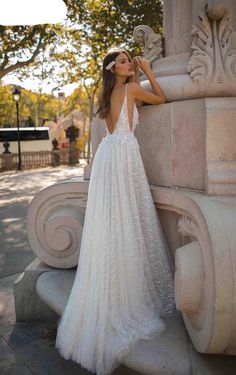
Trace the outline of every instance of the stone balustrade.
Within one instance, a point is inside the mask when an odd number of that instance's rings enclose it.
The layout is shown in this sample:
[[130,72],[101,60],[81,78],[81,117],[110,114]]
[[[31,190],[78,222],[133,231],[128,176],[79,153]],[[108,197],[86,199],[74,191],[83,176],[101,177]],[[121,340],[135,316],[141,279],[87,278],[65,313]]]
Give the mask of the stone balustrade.
[[[27,170],[25,169],[39,168],[48,167],[46,166],[68,165],[69,163],[70,153],[69,149],[64,149],[60,150],[47,151],[27,152],[21,152],[22,169]],[[4,171],[17,169],[18,161],[18,153],[10,153],[8,154],[0,154],[0,171]]]

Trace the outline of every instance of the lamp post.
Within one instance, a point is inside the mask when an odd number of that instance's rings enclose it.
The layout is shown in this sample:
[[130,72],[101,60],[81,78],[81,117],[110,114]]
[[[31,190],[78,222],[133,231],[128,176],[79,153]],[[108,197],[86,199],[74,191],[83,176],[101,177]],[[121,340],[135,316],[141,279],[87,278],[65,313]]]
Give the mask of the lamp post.
[[18,170],[21,170],[21,152],[20,137],[19,120],[19,102],[21,97],[21,93],[20,88],[13,88],[12,92],[13,100],[15,101],[16,105],[17,123],[17,132],[18,150]]

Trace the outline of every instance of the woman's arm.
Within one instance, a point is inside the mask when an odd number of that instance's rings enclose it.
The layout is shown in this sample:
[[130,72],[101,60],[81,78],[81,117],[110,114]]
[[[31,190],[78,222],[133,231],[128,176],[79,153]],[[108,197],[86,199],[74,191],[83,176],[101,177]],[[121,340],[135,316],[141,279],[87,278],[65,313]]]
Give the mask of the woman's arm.
[[140,84],[140,72],[138,63],[136,58],[134,58],[133,61],[134,78],[134,81],[139,84]]
[[143,70],[149,80],[150,83],[154,92],[155,93],[150,93],[150,92],[144,89],[134,82],[131,84],[134,98],[145,102],[151,104],[161,104],[166,102],[166,98],[155,77],[151,69],[149,61],[146,60],[141,57],[138,56],[134,58],[135,62],[137,62],[138,66]]
[[[136,82],[140,87],[140,71],[138,63],[136,59],[133,60],[134,77],[134,82]],[[141,100],[135,99],[136,106],[138,107],[142,105],[143,104]]]

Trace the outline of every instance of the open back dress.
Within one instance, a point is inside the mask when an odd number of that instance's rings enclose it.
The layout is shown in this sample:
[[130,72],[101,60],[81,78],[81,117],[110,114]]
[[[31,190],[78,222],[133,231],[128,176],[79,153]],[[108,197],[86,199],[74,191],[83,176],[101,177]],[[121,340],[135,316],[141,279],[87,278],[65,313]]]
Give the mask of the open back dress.
[[127,99],[128,84],[126,84],[124,101],[114,130],[111,134],[106,124],[106,135],[99,145],[93,161],[81,244],[79,261],[73,286],[65,309],[58,324],[56,346],[63,357],[77,362],[84,368],[99,375],[109,375],[121,364],[123,359],[140,339],[152,339],[163,332],[165,326],[160,315],[171,312],[174,308],[173,277],[169,261],[168,251],[151,193],[134,130],[138,122],[138,113],[135,103],[133,110],[132,129],[129,125]]

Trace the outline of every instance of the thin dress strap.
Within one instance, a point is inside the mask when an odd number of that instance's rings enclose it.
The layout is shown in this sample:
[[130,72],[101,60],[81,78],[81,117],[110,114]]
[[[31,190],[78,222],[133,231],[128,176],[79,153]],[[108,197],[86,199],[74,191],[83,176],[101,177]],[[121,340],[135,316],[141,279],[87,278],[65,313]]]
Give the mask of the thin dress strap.
[[132,132],[132,129],[130,129],[129,119],[128,108],[128,102],[127,91],[128,91],[127,89],[128,83],[125,83],[125,96],[126,104],[125,102],[126,106],[126,113],[127,125],[130,131],[131,130]]

